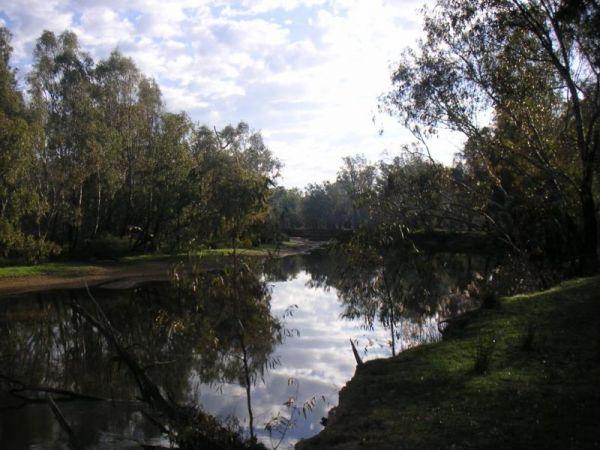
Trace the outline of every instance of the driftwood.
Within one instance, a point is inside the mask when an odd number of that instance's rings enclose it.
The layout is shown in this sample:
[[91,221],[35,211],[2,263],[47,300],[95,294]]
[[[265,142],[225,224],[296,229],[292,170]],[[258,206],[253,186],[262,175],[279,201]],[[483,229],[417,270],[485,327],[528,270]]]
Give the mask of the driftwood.
[[355,346],[355,345],[351,338],[350,341],[352,349],[357,365],[360,366],[364,363],[363,362]]
[[57,421],[60,425],[63,430],[68,435],[70,447],[74,450],[78,450],[83,448],[78,442],[76,438],[72,428],[64,416],[51,396],[47,396],[47,401]]

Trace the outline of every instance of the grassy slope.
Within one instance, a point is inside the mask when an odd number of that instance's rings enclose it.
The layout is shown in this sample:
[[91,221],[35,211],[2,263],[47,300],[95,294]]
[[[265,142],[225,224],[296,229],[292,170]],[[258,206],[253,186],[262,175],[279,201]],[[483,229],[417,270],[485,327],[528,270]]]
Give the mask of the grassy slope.
[[[317,436],[300,444],[299,448],[373,449],[482,448],[600,448],[600,277],[569,281],[548,291],[503,299],[497,308],[474,312],[444,341],[406,351],[397,357],[369,362],[358,369],[354,377],[340,393],[340,405],[330,417],[329,426]],[[477,349],[495,339],[489,369],[482,376],[473,371]],[[531,349],[522,348],[531,322],[535,327]]]
[[[163,261],[168,261],[172,259],[177,259],[190,255],[186,253],[177,255],[155,254],[147,254],[123,257],[116,261],[102,262],[97,263],[70,261],[72,262],[53,262],[34,265],[0,267],[0,278],[10,278],[34,276],[44,276],[48,275],[62,277],[82,276],[99,267],[108,267],[128,266],[140,263]],[[270,252],[274,252],[276,249],[274,245],[268,244],[254,248],[244,249],[238,249],[238,254],[246,256],[267,256]],[[208,256],[223,256],[232,254],[232,249],[228,248],[220,248],[199,251],[193,255],[201,257]],[[280,248],[282,250],[292,250],[296,248],[300,248],[302,244],[294,240],[283,242]]]

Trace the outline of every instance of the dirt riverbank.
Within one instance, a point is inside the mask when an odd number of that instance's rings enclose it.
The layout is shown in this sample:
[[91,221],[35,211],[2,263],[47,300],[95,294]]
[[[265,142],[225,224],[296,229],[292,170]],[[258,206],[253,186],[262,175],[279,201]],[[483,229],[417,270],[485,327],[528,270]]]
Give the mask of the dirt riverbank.
[[[107,288],[122,289],[132,287],[142,282],[151,281],[167,280],[171,269],[176,264],[187,260],[188,256],[169,256],[162,255],[154,257],[150,256],[138,261],[130,260],[90,263],[65,263],[58,267],[54,265],[49,273],[30,274],[20,275],[16,270],[14,276],[9,275],[0,277],[0,296],[55,289],[70,289],[101,285]],[[249,257],[282,257],[307,253],[319,247],[324,243],[295,238],[275,252],[270,249],[240,249],[239,254]],[[217,268],[225,263],[229,257],[228,250],[217,251],[198,257],[202,267],[208,269]]]

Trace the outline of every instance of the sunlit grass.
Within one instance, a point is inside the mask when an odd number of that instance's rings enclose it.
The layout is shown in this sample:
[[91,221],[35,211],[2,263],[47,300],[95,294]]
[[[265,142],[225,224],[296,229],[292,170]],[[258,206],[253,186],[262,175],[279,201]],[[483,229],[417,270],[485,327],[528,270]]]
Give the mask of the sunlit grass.
[[[600,277],[571,280],[546,291],[501,299],[498,307],[473,312],[463,326],[454,328],[446,340],[405,351],[397,357],[369,362],[360,368],[341,396],[334,422],[306,448],[354,448],[352,443],[359,442],[367,448],[595,448],[600,442],[600,353]],[[483,339],[493,344],[489,365],[482,373],[476,370],[478,347]],[[531,324],[536,326],[532,337]]]
[[[0,278],[9,278],[43,276],[53,276],[66,277],[82,275],[99,267],[126,265],[174,260],[189,257],[229,256],[233,253],[233,248],[217,248],[215,249],[205,249],[197,251],[174,254],[154,253],[126,256],[113,261],[102,261],[97,263],[81,262],[53,262],[34,265],[25,265],[0,267]],[[251,248],[236,248],[238,255],[257,257],[268,256],[279,250],[292,250],[302,247],[303,241],[291,239],[278,246],[271,244],[266,244]]]
[[50,275],[55,276],[74,276],[79,275],[95,267],[96,266],[87,263],[69,262],[61,263],[54,262],[52,263],[46,263],[35,265],[0,267],[0,278],[15,277],[42,276],[46,276]]

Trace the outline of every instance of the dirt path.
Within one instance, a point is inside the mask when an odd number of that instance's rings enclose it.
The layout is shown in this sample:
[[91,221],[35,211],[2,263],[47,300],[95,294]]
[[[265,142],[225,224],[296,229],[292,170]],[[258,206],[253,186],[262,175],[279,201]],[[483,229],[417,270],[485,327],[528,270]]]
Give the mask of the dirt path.
[[[71,289],[102,285],[106,288],[119,289],[127,289],[144,282],[168,280],[170,271],[175,263],[185,259],[176,257],[165,260],[123,264],[115,263],[99,264],[87,267],[76,275],[61,276],[55,275],[43,275],[11,277],[0,278],[0,296],[5,296],[45,290],[60,289]],[[307,253],[321,246],[324,243],[305,240],[301,240],[301,244],[292,248],[283,248],[274,256],[279,258],[299,254]],[[227,256],[216,257],[208,256],[202,258],[202,266],[207,269],[216,268],[222,265]],[[266,257],[266,254],[253,257]]]

